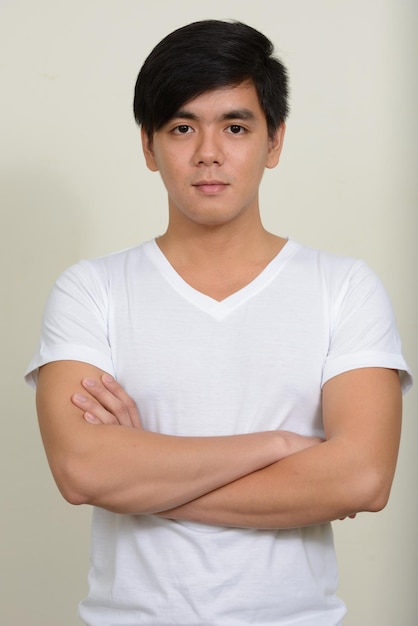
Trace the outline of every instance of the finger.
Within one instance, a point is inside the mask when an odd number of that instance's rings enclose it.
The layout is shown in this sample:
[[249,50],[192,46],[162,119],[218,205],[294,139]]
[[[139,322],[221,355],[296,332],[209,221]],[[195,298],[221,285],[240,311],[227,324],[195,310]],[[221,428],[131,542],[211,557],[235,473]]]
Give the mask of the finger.
[[103,423],[91,413],[89,412],[85,412],[84,415],[85,420],[93,424],[100,424]]
[[82,410],[84,418],[90,423],[113,424],[118,424],[116,417],[109,412],[101,405],[92,398],[76,392],[71,398],[73,404]]
[[118,382],[109,374],[104,374],[101,379],[104,386],[107,389],[117,398],[121,401],[127,412],[131,421],[131,425],[136,428],[142,428],[140,416],[135,402]]
[[[97,380],[90,378],[86,378],[81,381],[84,388],[102,407],[116,419],[116,423],[125,426],[131,427],[135,426],[131,415],[132,409],[126,405],[124,401],[115,395],[112,390],[107,389],[103,384],[101,380]],[[92,411],[95,416],[99,417],[94,410]],[[105,422],[109,424],[113,422]]]
[[[104,410],[104,412],[97,413],[94,409],[96,405],[93,405],[92,410],[93,414],[101,419],[102,414],[106,420],[102,423],[115,423],[122,425],[131,426],[131,420],[128,411],[121,401],[108,390],[104,387],[101,381],[89,378],[86,378],[81,381],[84,388],[97,402]],[[107,414],[111,415],[113,419],[109,421],[107,418]]]

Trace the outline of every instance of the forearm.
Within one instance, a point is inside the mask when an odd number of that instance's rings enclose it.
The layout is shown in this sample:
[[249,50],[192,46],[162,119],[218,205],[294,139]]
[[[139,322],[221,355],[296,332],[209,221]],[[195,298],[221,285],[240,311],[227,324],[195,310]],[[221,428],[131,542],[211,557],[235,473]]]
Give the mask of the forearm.
[[[223,437],[178,437],[144,431],[134,402],[116,381],[95,371],[93,376],[87,365],[66,362],[44,367],[40,376],[38,395],[38,410],[45,446],[56,481],[66,499],[74,503],[89,503],[120,513],[151,513],[183,505],[301,449],[319,443],[319,438],[304,437],[284,431],[264,432]],[[80,374],[80,369],[89,376],[82,378],[82,391],[71,395],[72,403],[62,401],[68,396],[67,388],[77,388],[81,383],[74,380]]]
[[173,519],[180,519],[208,524],[238,527],[269,528],[291,528],[319,524],[365,510],[379,510],[386,502],[391,479],[385,481],[366,463],[359,463],[342,442],[332,441],[304,450],[257,471],[174,510],[163,512],[161,516]]
[[334,378],[323,387],[323,412],[326,441],[320,445],[303,450],[192,502],[186,506],[163,514],[168,517],[229,526],[265,528],[287,528],[318,524],[362,511],[377,511],[384,507],[388,499],[395,470],[400,437],[402,405],[399,378],[396,371],[376,368],[354,370]]
[[[132,401],[115,381],[105,387],[99,383],[90,390],[91,397],[86,404],[73,400],[85,414],[66,409],[69,419],[57,418],[68,389],[74,389],[79,370],[79,363],[74,375],[68,378],[69,366],[65,367],[60,387],[54,391],[53,381],[45,374],[41,387],[39,413],[45,444],[53,472],[67,499],[94,504],[121,513],[159,513],[163,516],[212,524],[265,528],[283,528],[316,524],[364,510],[380,510],[387,501],[395,468],[400,433],[401,403],[399,379],[395,371],[373,368],[345,373],[326,384],[323,393],[323,411],[326,441],[319,445],[319,440],[282,431],[226,437],[202,438],[174,437],[142,431],[138,418],[132,412]],[[95,425],[85,422],[86,410],[93,413]],[[140,428],[119,426],[137,423]]]
[[239,436],[196,438],[169,436],[115,426],[92,426],[85,424],[93,432],[91,438],[85,436],[83,446],[76,446],[61,455],[61,460],[56,463],[56,473],[57,481],[67,499],[75,503],[88,503],[120,513],[150,513],[181,505],[274,462],[282,453],[279,439],[275,433],[260,433]]
[[[37,407],[41,431],[50,466],[58,486],[66,499],[75,504],[88,503],[121,513],[147,513],[176,507],[272,463],[287,453],[286,443],[275,431],[227,437],[178,437],[144,431],[137,417],[130,421],[138,427],[120,426],[125,414],[136,410],[136,406],[123,395],[124,391],[115,383],[116,395],[108,392],[100,382],[102,373],[88,364],[68,361],[48,364],[40,370],[37,394]],[[86,414],[96,406],[103,421],[108,420],[112,410],[118,414],[118,425],[87,423]],[[86,395],[87,387],[104,403],[105,408],[91,395]],[[85,397],[80,403],[74,396]],[[89,388],[88,381],[93,381],[94,386]]]

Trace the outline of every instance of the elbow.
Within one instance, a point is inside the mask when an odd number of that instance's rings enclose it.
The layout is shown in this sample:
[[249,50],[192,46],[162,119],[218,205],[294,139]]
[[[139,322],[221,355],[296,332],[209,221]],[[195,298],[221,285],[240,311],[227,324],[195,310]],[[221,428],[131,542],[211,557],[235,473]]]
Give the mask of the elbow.
[[65,486],[58,485],[61,494],[66,501],[70,504],[75,506],[79,506],[85,504],[90,504],[89,499],[85,495],[78,491],[72,489]]
[[365,510],[369,512],[378,512],[384,509],[389,501],[390,491],[390,486],[382,485],[380,488],[375,490],[370,496],[367,508]]
[[388,503],[391,490],[393,476],[389,476],[383,471],[372,470],[368,472],[366,477],[361,481],[362,485],[359,496],[361,500],[358,510],[369,512],[378,512],[384,509]]
[[55,482],[63,498],[69,503],[77,506],[85,504],[93,504],[89,494],[91,490],[85,478],[85,473],[78,463],[73,460],[65,462],[61,461],[59,466],[51,467]]
[[85,493],[80,490],[78,490],[68,483],[64,484],[63,483],[59,484],[57,483],[60,492],[64,499],[70,504],[75,506],[79,506],[85,504],[92,504],[89,497]]

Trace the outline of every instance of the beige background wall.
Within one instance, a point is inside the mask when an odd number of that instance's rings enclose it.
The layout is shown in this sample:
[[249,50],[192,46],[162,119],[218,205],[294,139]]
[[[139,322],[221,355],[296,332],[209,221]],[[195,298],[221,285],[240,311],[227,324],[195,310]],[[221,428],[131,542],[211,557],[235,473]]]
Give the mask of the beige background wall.
[[[22,383],[22,375],[37,340],[43,303],[58,273],[81,257],[89,257],[127,247],[161,232],[166,224],[165,197],[157,175],[149,173],[142,162],[138,132],[131,115],[131,96],[137,72],[149,49],[168,32],[190,21],[208,18],[234,18],[249,22],[272,38],[291,73],[292,107],[284,153],[279,169],[266,173],[262,196],[264,220],[269,228],[307,244],[364,258],[381,275],[393,301],[408,361],[417,373],[417,107],[417,0],[256,0],[214,0],[210,2],[149,0],[0,0],[0,63],[1,351],[2,416],[0,461],[1,492],[0,623],[9,626],[76,626],[76,604],[86,590],[90,510],[71,507],[61,499],[49,474],[37,430],[33,392]],[[417,394],[415,390],[406,397],[404,430],[399,465],[390,504],[384,512],[334,524],[341,571],[341,594],[350,605],[346,626],[415,626],[418,622],[417,464]]]

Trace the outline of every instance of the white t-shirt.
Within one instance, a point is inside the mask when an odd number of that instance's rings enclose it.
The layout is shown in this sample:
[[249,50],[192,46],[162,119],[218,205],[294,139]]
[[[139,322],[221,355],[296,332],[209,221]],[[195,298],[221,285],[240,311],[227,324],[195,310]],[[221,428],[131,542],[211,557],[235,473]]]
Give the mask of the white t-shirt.
[[[363,262],[317,251],[290,241],[255,280],[220,303],[190,287],[173,269],[154,240],[131,249],[73,266],[59,278],[46,306],[40,345],[27,371],[28,382],[36,383],[37,369],[47,362],[67,359],[88,362],[114,375],[137,403],[145,429],[181,436],[226,435],[282,428],[306,435],[323,435],[321,412],[321,387],[329,378],[351,369],[373,366],[398,369],[405,391],[412,381],[403,356],[391,308],[381,283]],[[80,615],[89,626],[248,626],[338,626],[346,612],[343,602],[336,596],[337,572],[330,524],[290,530],[237,529],[168,520],[152,516],[119,515],[96,507],[93,518],[89,596],[80,604]]]

